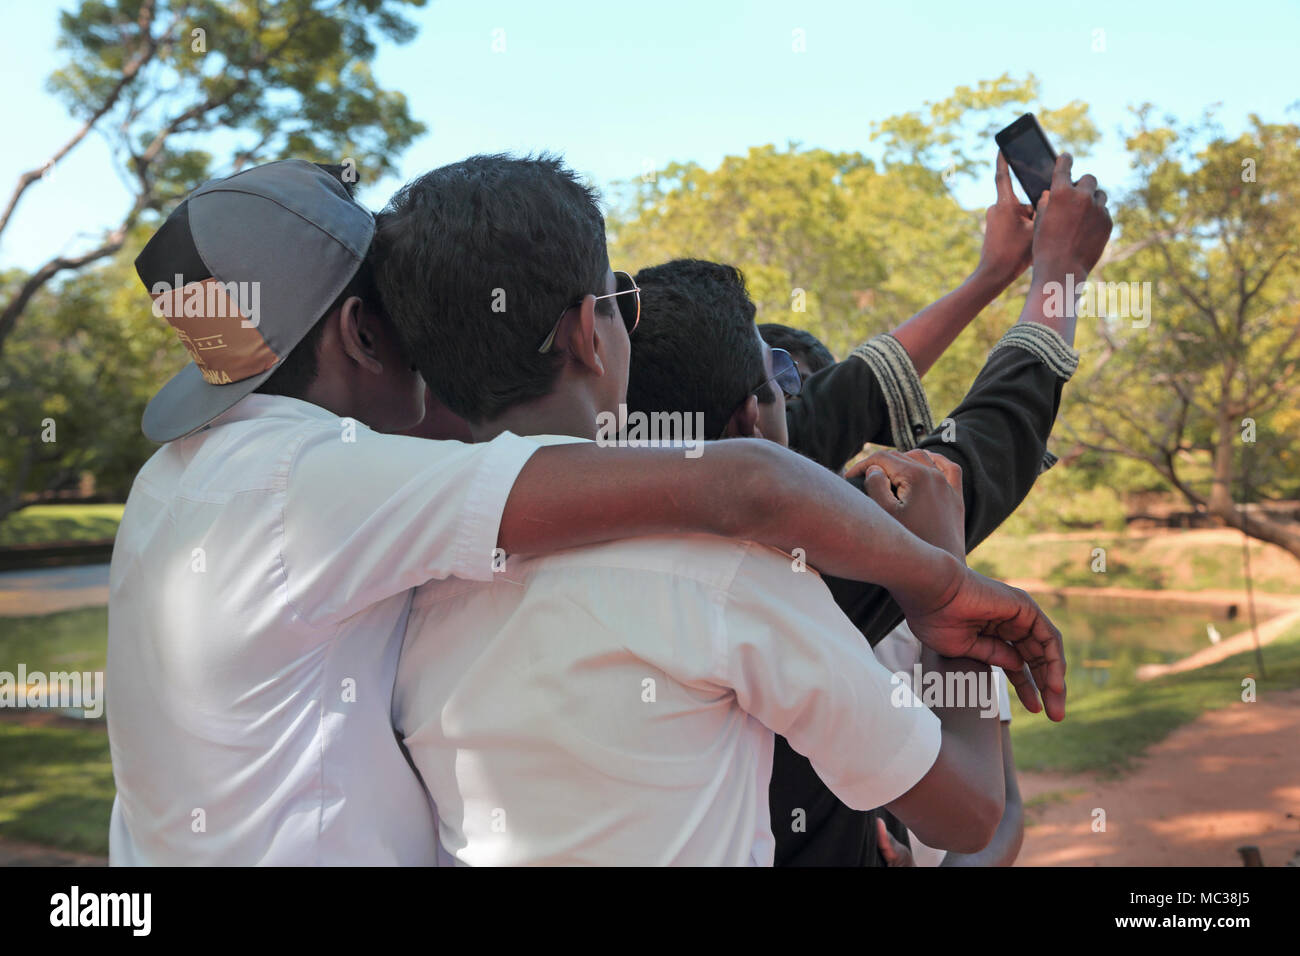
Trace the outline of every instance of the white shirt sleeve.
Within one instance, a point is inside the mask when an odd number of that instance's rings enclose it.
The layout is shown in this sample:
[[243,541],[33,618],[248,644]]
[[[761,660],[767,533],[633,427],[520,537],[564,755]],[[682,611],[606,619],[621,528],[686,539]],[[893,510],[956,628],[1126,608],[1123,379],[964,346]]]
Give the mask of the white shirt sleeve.
[[281,569],[287,601],[306,622],[319,625],[344,619],[376,602],[433,579],[456,577],[473,580],[491,580],[498,533],[507,498],[521,469],[538,445],[508,432],[487,443],[471,444],[380,434],[357,424],[353,441],[344,441],[338,428],[311,429],[297,447],[285,450]]
[[865,810],[885,805],[908,791],[924,776],[937,758],[941,740],[940,721],[877,661],[866,641],[838,609],[825,585],[815,573],[794,571],[790,557],[753,545],[740,564],[727,596],[719,664],[741,707],[807,757],[825,784],[850,808]]
[[995,665],[991,665],[990,670],[998,698],[999,714],[1000,722],[1009,723],[1012,719],[1010,700],[1010,688],[1004,672],[1001,668]]

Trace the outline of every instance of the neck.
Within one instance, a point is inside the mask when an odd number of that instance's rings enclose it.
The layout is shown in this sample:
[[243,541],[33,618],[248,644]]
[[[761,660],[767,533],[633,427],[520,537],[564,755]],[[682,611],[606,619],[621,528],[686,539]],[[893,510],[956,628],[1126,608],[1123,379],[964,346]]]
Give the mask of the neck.
[[542,398],[512,407],[500,415],[479,425],[470,426],[475,441],[487,441],[506,430],[522,436],[550,434],[595,439],[597,432],[597,415],[600,410],[589,395],[553,392]]

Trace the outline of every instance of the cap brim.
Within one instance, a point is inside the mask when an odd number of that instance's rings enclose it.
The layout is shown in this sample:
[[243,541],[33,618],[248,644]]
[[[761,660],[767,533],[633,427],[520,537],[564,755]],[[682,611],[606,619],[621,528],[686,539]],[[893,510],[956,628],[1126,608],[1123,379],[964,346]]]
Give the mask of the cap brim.
[[213,385],[204,380],[197,366],[191,362],[165,384],[147,405],[142,418],[142,431],[151,440],[163,443],[184,437],[202,428],[251,393],[269,378],[281,363],[262,373],[230,384]]

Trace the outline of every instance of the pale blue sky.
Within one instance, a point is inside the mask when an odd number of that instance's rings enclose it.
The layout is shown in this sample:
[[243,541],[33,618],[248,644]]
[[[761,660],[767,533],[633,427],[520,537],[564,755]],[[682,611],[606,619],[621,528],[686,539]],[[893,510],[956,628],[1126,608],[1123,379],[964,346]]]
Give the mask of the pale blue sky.
[[[1128,107],[1148,100],[1188,121],[1216,101],[1226,128],[1238,131],[1251,111],[1278,122],[1300,94],[1295,44],[1300,34],[1300,0],[1269,0],[1228,6],[1209,2],[1064,2],[996,4],[944,0],[929,3],[700,0],[642,0],[636,3],[439,0],[412,14],[421,31],[411,45],[382,48],[375,70],[383,84],[403,91],[429,132],[400,158],[402,180],[475,151],[557,149],[599,185],[640,175],[645,163],[692,160],[710,166],[753,145],[797,140],[806,146],[878,152],[868,139],[869,123],[1004,73],[1038,75],[1048,106],[1084,98],[1106,138],[1085,165],[1118,193],[1128,174],[1118,128],[1129,123]],[[55,65],[56,8],[65,4],[0,0],[5,95],[0,106],[6,146],[0,153],[0,187],[7,195],[18,172],[41,162],[76,126],[43,87]],[[61,164],[53,180],[31,188],[0,245],[0,266],[32,267],[53,253],[77,251],[128,204],[101,140],[92,137]],[[361,198],[378,207],[400,182],[396,178],[368,186]],[[971,206],[991,200],[991,185],[963,186],[958,196]],[[806,53],[794,54],[790,38],[797,27],[805,31]],[[506,52],[493,52],[493,30],[504,29]],[[1092,52],[1095,29],[1105,30],[1105,53]]]

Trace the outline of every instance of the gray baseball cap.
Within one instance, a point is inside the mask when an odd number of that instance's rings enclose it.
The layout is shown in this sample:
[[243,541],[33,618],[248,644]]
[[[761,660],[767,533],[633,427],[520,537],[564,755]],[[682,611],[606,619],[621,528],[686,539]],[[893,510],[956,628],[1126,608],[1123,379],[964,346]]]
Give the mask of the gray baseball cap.
[[144,411],[142,428],[147,438],[164,443],[200,430],[266,381],[341,293],[361,265],[374,233],[374,216],[350,197],[340,181],[320,166],[303,160],[285,160],[254,167],[198,187],[171,213],[134,262],[138,274],[153,300],[153,312],[173,326],[193,360],[157,392]]

